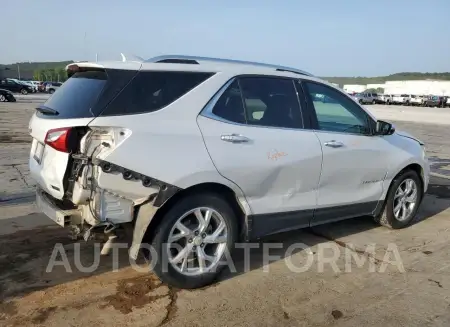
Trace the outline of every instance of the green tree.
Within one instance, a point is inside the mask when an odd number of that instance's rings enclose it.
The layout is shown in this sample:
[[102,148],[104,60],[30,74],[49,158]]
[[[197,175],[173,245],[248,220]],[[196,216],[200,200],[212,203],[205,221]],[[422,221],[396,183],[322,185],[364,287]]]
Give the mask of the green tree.
[[41,75],[41,70],[35,70],[33,74],[33,79],[37,81],[41,81],[42,76]]
[[58,71],[59,81],[59,82],[63,82],[67,80],[67,73],[65,69],[65,67],[59,67],[57,71]]

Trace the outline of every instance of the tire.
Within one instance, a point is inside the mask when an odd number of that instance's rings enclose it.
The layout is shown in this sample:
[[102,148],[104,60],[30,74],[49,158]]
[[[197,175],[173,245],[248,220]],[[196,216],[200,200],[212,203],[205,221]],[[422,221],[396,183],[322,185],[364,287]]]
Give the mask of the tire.
[[6,97],[2,94],[0,94],[0,102],[6,102],[7,101]]
[[[395,177],[391,184],[380,214],[374,217],[374,220],[381,225],[394,229],[401,229],[413,224],[419,207],[423,198],[423,184],[421,179],[415,171],[411,170],[406,170]],[[394,203],[400,200],[395,200],[397,189],[411,179],[415,184],[417,192],[417,195],[414,206],[410,212],[401,220],[397,218],[394,213]]]
[[[155,250],[153,254],[157,255],[155,262],[153,258],[149,258],[153,266],[154,273],[164,282],[174,287],[184,289],[191,289],[203,287],[212,283],[223,269],[226,265],[220,264],[226,257],[227,252],[222,252],[222,256],[217,255],[218,263],[213,267],[213,263],[211,263],[210,271],[202,272],[197,275],[189,275],[188,272],[182,274],[180,267],[176,268],[169,261],[169,253],[167,245],[169,237],[176,229],[175,224],[188,212],[197,208],[207,208],[211,209],[220,215],[226,226],[226,237],[224,236],[223,242],[216,249],[220,247],[229,253],[237,240],[238,234],[238,229],[237,220],[234,211],[226,201],[217,194],[197,194],[183,198],[166,212],[157,228],[151,243],[152,248]],[[203,232],[197,236],[183,237],[179,240],[184,242],[183,248],[190,246],[199,247],[198,239],[211,234]],[[200,244],[200,248],[194,251],[206,251],[212,245],[214,250],[214,244],[209,244],[205,241],[206,245]],[[198,220],[192,216],[188,215],[185,219]],[[190,263],[194,264],[199,259],[195,259]],[[181,251],[173,255],[174,259]],[[212,227],[212,221],[216,218],[211,218],[211,229]],[[181,267],[186,259],[182,259]],[[195,231],[195,228],[191,228],[190,231]]]
[[22,95],[27,95],[28,93],[29,92],[25,89],[21,89],[20,92]]
[[54,89],[50,89],[49,92],[49,94],[52,94],[56,91]]
[[364,101],[360,99],[359,102],[362,106],[364,103],[362,102]]
[[375,105],[376,104],[376,100],[373,100],[372,103],[372,105]]

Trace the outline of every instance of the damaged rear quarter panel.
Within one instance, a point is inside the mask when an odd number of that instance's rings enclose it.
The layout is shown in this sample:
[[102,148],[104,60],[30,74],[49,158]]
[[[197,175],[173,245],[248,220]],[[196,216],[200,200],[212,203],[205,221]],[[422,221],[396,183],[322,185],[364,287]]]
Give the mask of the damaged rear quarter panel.
[[[186,95],[180,98],[164,108],[154,112],[140,114],[117,116],[101,116],[95,119],[90,123],[89,128],[108,128],[112,126],[130,131],[130,135],[122,142],[116,145],[113,151],[105,152],[101,155],[101,159],[121,167],[183,189],[200,184],[213,182],[228,186],[234,191],[244,210],[249,215],[249,207],[242,192],[237,185],[222,177],[217,171],[211,160],[203,141],[196,119],[202,108],[219,89],[231,76],[223,76],[219,73],[209,79],[207,83],[201,84]],[[99,173],[99,186],[136,196],[149,196],[153,191],[147,187],[143,187],[141,181],[125,180],[121,174],[109,174]],[[142,206],[139,211],[133,235],[133,243],[130,256],[135,257],[143,236],[157,208],[149,203]]]
[[[130,134],[126,140],[116,146],[114,150],[101,156],[101,159],[122,167],[178,187],[184,189],[194,185],[206,182],[218,182],[230,186],[228,181],[223,179],[218,173],[210,158],[203,141],[196,119],[202,108],[210,99],[215,92],[231,77],[223,76],[219,73],[209,79],[207,83],[201,84],[188,93],[164,108],[154,112],[139,114],[116,116],[101,116],[95,119],[90,123],[89,128],[107,128],[112,126],[129,130]],[[110,182],[106,180],[105,176],[100,176],[100,183],[125,190],[128,183],[139,195],[148,191],[147,187],[142,189],[132,184],[137,182],[123,180],[122,176],[118,175],[116,180]],[[238,188],[232,184],[233,189]]]

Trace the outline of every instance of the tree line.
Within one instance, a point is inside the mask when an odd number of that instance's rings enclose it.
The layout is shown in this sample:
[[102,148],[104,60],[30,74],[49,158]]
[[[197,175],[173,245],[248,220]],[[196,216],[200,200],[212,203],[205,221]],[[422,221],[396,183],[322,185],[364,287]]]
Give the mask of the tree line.
[[55,68],[37,69],[33,71],[33,80],[41,81],[62,82],[66,81],[68,77],[66,72],[65,67],[59,67]]

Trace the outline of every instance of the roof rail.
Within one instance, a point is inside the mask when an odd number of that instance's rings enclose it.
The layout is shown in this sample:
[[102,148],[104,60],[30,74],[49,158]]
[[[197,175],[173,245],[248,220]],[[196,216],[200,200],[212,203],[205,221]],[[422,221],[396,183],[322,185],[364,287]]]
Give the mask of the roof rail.
[[250,65],[264,67],[274,69],[278,71],[282,71],[294,73],[303,75],[314,76],[307,72],[293,68],[275,65],[257,62],[246,61],[227,59],[206,57],[202,57],[181,55],[162,55],[145,60],[145,62],[150,63],[172,63],[195,64],[201,64],[201,62],[214,62],[232,64]]

